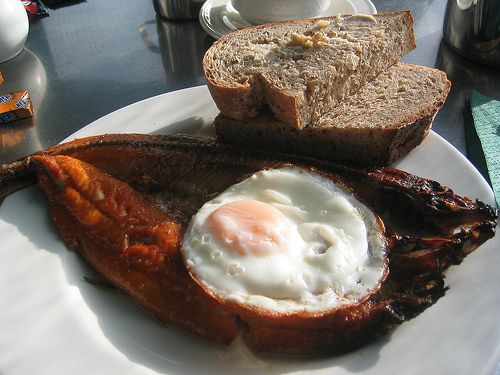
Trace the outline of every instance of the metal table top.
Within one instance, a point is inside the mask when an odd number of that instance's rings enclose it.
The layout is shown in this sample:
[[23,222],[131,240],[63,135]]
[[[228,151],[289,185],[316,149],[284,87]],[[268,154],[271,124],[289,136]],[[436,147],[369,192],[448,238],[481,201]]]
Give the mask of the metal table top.
[[[111,0],[80,2],[49,10],[50,15],[31,24],[26,47],[17,57],[0,65],[6,82],[0,87],[0,92],[5,93],[13,90],[28,89],[34,105],[35,117],[0,126],[0,162],[9,162],[35,151],[56,144],[84,126],[108,113],[142,99],[183,88],[204,84],[201,61],[203,54],[214,40],[204,32],[197,20],[176,22],[157,18],[151,2],[144,0]],[[500,70],[473,63],[449,49],[442,41],[442,26],[446,4],[445,0],[414,1],[410,0],[374,0],[378,12],[405,9],[411,9],[414,16],[417,48],[404,58],[405,62],[441,68],[447,72],[453,85],[447,101],[435,120],[433,129],[466,155],[463,119],[464,102],[473,88],[488,96],[500,98]]]
[[[32,23],[25,49],[15,58],[0,65],[5,81],[0,87],[0,93],[28,88],[33,102],[35,114],[33,119],[23,120],[0,126],[0,162],[10,162],[38,150],[56,144],[91,122],[113,111],[140,100],[171,91],[204,84],[201,61],[203,54],[214,40],[204,32],[197,20],[179,22],[157,19],[151,1],[145,0],[74,1],[69,5],[49,10],[50,16]],[[446,0],[372,0],[379,12],[407,9],[411,9],[414,17],[417,48],[404,58],[405,62],[440,68],[447,73],[452,83],[452,89],[446,102],[434,121],[433,129],[466,156],[463,113],[465,101],[473,89],[500,100],[500,70],[474,63],[452,51],[442,41],[442,27],[446,5]]]

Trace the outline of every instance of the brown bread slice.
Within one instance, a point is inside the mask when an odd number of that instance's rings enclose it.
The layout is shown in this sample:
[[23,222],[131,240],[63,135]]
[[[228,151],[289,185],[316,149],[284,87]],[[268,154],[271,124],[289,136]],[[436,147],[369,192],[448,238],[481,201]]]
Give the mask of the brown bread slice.
[[226,35],[212,45],[203,58],[204,69],[209,89],[220,111],[228,117],[241,120],[254,117],[267,105],[279,119],[292,127],[299,128],[316,121],[348,96],[356,92],[366,83],[398,61],[404,55],[416,47],[413,31],[413,19],[409,11],[369,15],[339,16],[316,19],[308,19],[269,24],[248,28]]
[[432,68],[398,63],[368,83],[357,93],[347,98],[326,115],[309,126],[302,129],[293,128],[279,121],[268,111],[253,119],[240,121],[231,119],[221,114],[215,119],[215,128],[218,139],[224,142],[284,151],[296,154],[322,158],[335,161],[369,165],[386,165],[406,154],[419,144],[429,131],[434,117],[445,101],[451,85],[444,72]]

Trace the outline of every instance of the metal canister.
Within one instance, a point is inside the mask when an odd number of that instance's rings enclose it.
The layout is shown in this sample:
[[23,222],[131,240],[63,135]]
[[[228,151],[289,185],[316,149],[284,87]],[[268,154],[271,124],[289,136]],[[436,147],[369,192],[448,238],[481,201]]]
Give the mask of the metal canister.
[[153,0],[154,8],[158,16],[172,20],[185,20],[198,18],[198,14],[205,0]]
[[500,0],[448,0],[443,29],[444,39],[449,46],[462,55],[475,61],[496,67],[500,67]]

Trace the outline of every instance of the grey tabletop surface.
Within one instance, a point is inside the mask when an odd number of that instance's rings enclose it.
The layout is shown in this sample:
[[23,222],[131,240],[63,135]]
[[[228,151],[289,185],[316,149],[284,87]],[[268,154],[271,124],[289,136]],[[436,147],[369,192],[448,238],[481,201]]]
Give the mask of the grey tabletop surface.
[[[214,40],[204,32],[198,21],[170,21],[156,17],[151,1],[145,0],[73,1],[64,6],[48,10],[49,16],[31,23],[27,43],[22,53],[12,60],[0,64],[6,82],[0,87],[0,93],[28,88],[32,98],[35,114],[33,119],[17,121],[0,127],[0,162],[10,162],[38,150],[56,144],[91,122],[115,110],[137,101],[163,93],[204,84],[201,61],[203,54]],[[467,154],[464,132],[463,117],[464,103],[473,89],[495,98],[500,98],[500,70],[484,66],[470,61],[454,52],[443,42],[442,27],[446,5],[446,0],[374,0],[378,12],[405,9],[411,9],[414,17],[417,48],[404,58],[405,62],[440,68],[447,72],[453,85],[447,101],[435,120],[433,129],[465,155]]]

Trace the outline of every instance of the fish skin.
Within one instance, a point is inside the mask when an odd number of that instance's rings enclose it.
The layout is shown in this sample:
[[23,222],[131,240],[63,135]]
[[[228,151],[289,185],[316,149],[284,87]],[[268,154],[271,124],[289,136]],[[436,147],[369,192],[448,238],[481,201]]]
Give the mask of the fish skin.
[[[171,323],[213,341],[229,343],[237,332],[236,315],[243,322],[246,340],[258,352],[308,354],[351,350],[388,331],[394,326],[419,314],[443,296],[446,290],[442,274],[450,264],[460,264],[464,257],[494,235],[497,217],[495,209],[479,201],[455,195],[452,190],[434,181],[421,178],[393,168],[363,169],[290,155],[228,146],[211,139],[182,135],[106,135],[86,138],[47,149],[12,164],[0,166],[0,197],[4,197],[16,190],[34,182],[36,177],[48,197],[54,219],[67,246],[77,252],[106,278],[125,291],[142,307],[165,323]],[[113,247],[123,248],[123,234],[103,241],[74,229],[83,225],[63,202],[79,200],[62,193],[64,184],[60,169],[52,166],[60,154],[76,159],[76,167],[68,168],[74,175],[79,194],[91,199],[96,207],[99,195],[87,180],[101,174],[126,186],[137,199],[137,205],[146,206],[180,228],[179,237],[191,217],[205,201],[258,170],[291,164],[304,168],[311,168],[350,188],[356,196],[381,217],[385,225],[388,248],[389,274],[378,292],[361,303],[322,315],[264,316],[223,304],[204,293],[188,275],[178,251],[173,251],[168,266],[159,267],[168,284],[119,255],[109,258]],[[89,208],[83,222],[98,220],[98,212],[94,216]],[[145,257],[153,263],[158,254],[145,252]],[[81,168],[89,170],[87,179],[78,172]],[[149,294],[137,286],[146,283]],[[209,310],[215,314],[204,317]],[[177,306],[175,300],[183,301]]]
[[238,331],[235,316],[226,312],[192,280],[183,265],[179,250],[183,225],[169,217],[127,184],[108,175],[91,165],[67,156],[37,156],[32,157],[31,163],[39,168],[39,185],[47,196],[53,217],[60,234],[67,246],[78,254],[108,280],[131,296],[136,303],[163,323],[178,326],[213,341],[228,344],[233,340]]

